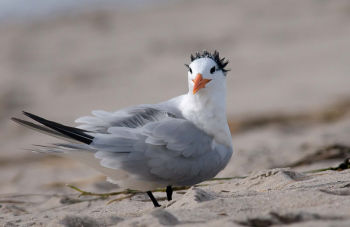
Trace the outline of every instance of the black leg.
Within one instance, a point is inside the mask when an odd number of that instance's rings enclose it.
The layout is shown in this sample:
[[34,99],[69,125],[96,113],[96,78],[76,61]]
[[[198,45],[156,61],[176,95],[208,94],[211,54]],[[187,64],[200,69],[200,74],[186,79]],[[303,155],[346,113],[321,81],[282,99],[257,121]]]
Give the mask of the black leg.
[[167,196],[167,200],[170,201],[172,200],[172,196],[173,192],[172,186],[168,185],[170,186],[167,186],[166,191]]
[[154,207],[160,207],[159,203],[157,201],[153,195],[151,191],[147,191],[147,193],[154,205]]

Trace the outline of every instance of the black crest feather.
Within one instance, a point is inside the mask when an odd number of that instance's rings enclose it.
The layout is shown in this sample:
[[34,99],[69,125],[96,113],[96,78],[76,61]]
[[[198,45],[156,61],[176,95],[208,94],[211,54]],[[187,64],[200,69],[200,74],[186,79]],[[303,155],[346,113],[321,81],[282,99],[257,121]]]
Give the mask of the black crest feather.
[[200,58],[210,58],[216,62],[218,66],[219,70],[221,70],[225,73],[231,70],[224,68],[228,65],[229,61],[224,58],[220,58],[219,53],[216,49],[213,54],[205,50],[202,53],[198,52],[194,53],[196,54],[191,54],[190,59],[191,57],[191,62]]

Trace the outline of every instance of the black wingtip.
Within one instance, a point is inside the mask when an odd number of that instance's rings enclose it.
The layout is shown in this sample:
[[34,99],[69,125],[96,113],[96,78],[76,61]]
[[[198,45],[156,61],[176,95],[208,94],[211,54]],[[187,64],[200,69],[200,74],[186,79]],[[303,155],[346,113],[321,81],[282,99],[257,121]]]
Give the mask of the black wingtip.
[[18,118],[12,117],[11,116],[11,120],[17,123],[22,123],[23,121],[23,120]]
[[10,119],[15,122],[21,121],[20,120],[20,119],[13,117],[10,118]]
[[18,124],[25,125],[27,125],[28,122],[26,121],[15,117],[11,117],[11,120]]
[[38,121],[43,120],[47,120],[31,113],[24,111],[22,111],[23,114],[28,117],[34,120]]
[[88,131],[68,126],[63,125],[43,118],[31,113],[24,111],[22,111],[24,115],[52,129],[69,137],[78,141],[82,142],[86,144],[90,144],[92,141],[94,137],[85,133]]

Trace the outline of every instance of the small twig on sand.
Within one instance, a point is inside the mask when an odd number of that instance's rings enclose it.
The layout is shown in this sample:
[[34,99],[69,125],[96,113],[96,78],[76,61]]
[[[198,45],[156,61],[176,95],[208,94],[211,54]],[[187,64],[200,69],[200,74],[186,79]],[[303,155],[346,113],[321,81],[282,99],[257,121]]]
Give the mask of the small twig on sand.
[[7,203],[18,204],[31,203],[29,202],[24,201],[12,200],[0,200],[0,203]]
[[135,194],[131,194],[129,195],[115,199],[108,201],[107,204],[108,205],[114,202],[116,202],[129,198],[133,197]]
[[[81,194],[77,197],[86,196],[98,196],[104,199],[105,198],[109,198],[107,197],[118,195],[125,194],[126,196],[115,199],[108,202],[107,204],[109,204],[113,202],[121,201],[121,200],[133,197],[134,195],[142,193],[141,191],[127,189],[123,191],[107,193],[95,193],[82,190],[75,186],[67,184],[67,186],[79,192]],[[177,191],[186,190],[190,188],[191,187],[185,186],[181,187],[173,187],[173,191]],[[151,191],[154,192],[165,192],[166,190],[162,188],[161,188]]]
[[127,194],[133,194],[142,193],[139,191],[135,190],[127,189],[123,191],[118,192],[104,193],[95,193],[82,190],[75,186],[68,184],[67,185],[67,186],[79,192],[81,192],[80,193],[79,197],[84,196],[98,196],[104,198],[109,197],[114,195]]
[[345,170],[350,168],[350,158],[346,158],[343,162],[336,167],[332,167],[320,169],[313,170],[303,172],[305,173],[316,173],[330,170],[335,171],[340,171]]

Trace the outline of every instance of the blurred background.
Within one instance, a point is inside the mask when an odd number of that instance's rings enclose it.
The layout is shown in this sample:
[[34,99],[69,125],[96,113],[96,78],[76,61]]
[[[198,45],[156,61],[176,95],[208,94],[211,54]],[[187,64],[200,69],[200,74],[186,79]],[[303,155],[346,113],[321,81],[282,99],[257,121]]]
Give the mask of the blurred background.
[[189,63],[189,55],[196,51],[217,49],[222,56],[230,60],[228,77],[228,118],[232,132],[235,153],[229,165],[220,176],[236,176],[263,169],[290,166],[301,169],[309,169],[333,165],[343,159],[349,151],[350,131],[350,2],[346,0],[331,1],[321,0],[259,0],[255,1],[235,0],[208,1],[204,0],[175,0],[171,1],[149,0],[114,1],[110,0],[67,1],[57,0],[0,0],[0,193],[17,193],[45,191],[66,191],[65,183],[70,183],[87,188],[106,191],[108,187],[98,173],[75,162],[55,157],[32,153],[24,149],[36,144],[47,144],[56,140],[18,126],[9,120],[12,116],[20,117],[20,111],[25,110],[67,124],[72,124],[77,117],[89,114],[91,110],[100,109],[111,111],[141,103],[156,103],[187,92],[187,71],[183,63]]

